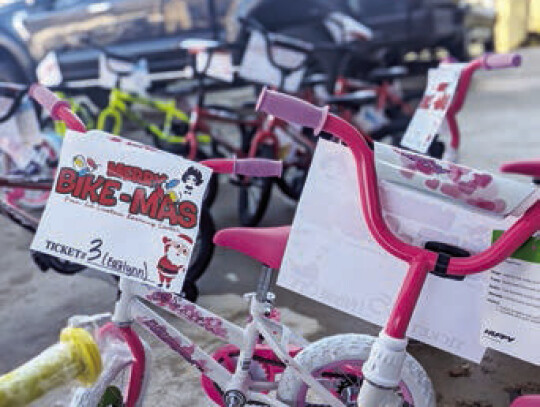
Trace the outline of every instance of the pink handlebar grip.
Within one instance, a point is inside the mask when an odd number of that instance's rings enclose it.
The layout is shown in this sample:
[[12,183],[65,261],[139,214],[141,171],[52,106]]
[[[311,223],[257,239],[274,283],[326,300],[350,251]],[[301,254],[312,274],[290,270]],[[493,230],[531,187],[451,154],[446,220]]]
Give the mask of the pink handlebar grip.
[[283,166],[282,161],[269,159],[257,158],[248,158],[246,159],[240,159],[236,161],[234,171],[236,174],[248,176],[261,177],[277,177],[281,176]]
[[265,177],[277,177],[281,176],[282,168],[282,161],[258,158],[235,159],[212,159],[201,161],[202,164],[210,168],[216,173],[229,174],[236,174],[248,176]]
[[483,67],[488,70],[495,69],[501,69],[505,68],[518,67],[521,65],[522,59],[521,55],[516,53],[510,53],[506,54],[488,54],[484,56],[483,61]]
[[314,129],[316,135],[321,131],[327,117],[329,108],[328,106],[320,108],[313,105],[298,98],[269,90],[265,87],[260,95],[256,106],[256,110],[265,112],[285,121]]
[[29,90],[29,95],[47,110],[53,120],[59,120],[64,122],[69,129],[81,132],[85,132],[86,128],[82,121],[70,110],[70,104],[66,101],[61,100],[52,92],[47,88],[39,84],[33,84]]
[[47,88],[39,84],[33,84],[29,90],[29,95],[41,105],[51,116],[53,120],[60,120],[58,113],[60,107],[65,106],[69,108],[69,103],[65,101],[60,100],[56,95]]

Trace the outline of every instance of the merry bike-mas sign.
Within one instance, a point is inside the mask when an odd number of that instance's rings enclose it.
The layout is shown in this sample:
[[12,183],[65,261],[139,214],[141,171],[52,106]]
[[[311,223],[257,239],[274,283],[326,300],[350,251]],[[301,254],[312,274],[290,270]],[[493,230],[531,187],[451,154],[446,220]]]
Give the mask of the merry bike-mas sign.
[[201,203],[212,171],[201,165],[145,145],[97,131],[92,131],[84,134],[68,132],[64,141],[55,183],[37,232],[32,244],[32,249],[120,276],[124,276],[179,293],[182,288],[199,227]]

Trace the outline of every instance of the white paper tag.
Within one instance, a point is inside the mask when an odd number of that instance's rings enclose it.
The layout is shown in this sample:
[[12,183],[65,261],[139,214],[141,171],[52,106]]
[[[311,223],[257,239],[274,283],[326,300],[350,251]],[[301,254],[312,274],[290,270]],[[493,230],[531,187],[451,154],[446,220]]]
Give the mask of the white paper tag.
[[488,284],[486,290],[485,305],[482,328],[481,341],[483,345],[540,366],[540,363],[540,306],[540,265],[512,258],[497,266],[490,272]]
[[[142,59],[136,62],[129,62],[108,57],[100,53],[98,62],[99,64],[99,76],[98,80],[100,86],[107,89],[111,89],[117,86],[118,79],[120,79],[120,86],[124,91],[139,94],[144,94],[146,90],[151,84],[148,74],[148,69],[146,60]],[[127,73],[119,78],[118,72],[124,72]]]
[[39,82],[41,85],[52,87],[60,85],[62,83],[63,79],[60,67],[56,53],[54,51],[50,51],[39,63],[36,69],[36,75]]
[[[388,254],[373,240],[364,220],[360,206],[356,169],[350,150],[340,145],[323,140],[319,141],[303,193],[299,203],[279,275],[278,284],[329,306],[382,326],[387,319],[394,300],[407,271],[407,264]],[[504,228],[506,224],[504,219],[480,213],[413,189],[383,181],[380,185],[380,193],[387,225],[402,239],[419,247],[429,241],[437,241],[454,245],[476,254],[489,246],[492,230]],[[480,361],[485,349],[479,342],[482,321],[483,293],[488,274],[483,273],[467,277],[464,281],[453,281],[429,275],[414,313],[407,336],[476,362]]]
[[[282,86],[281,80],[283,75],[280,70],[273,65],[269,59],[266,41],[261,33],[253,31],[250,36],[239,70],[239,74],[242,78],[271,86],[278,87]],[[296,67],[306,58],[306,54],[298,51],[282,47],[273,46],[272,51],[274,58],[281,65],[291,67]],[[283,86],[283,90],[289,92],[297,92],[305,72],[305,68],[301,68],[288,75],[285,79]]]
[[145,145],[98,131],[92,131],[84,134],[68,132],[64,141],[55,183],[32,245],[32,249],[120,276],[124,276],[180,293],[199,227],[201,205],[211,170],[201,165]]
[[422,153],[426,153],[437,133],[440,127],[454,96],[460,76],[465,64],[445,64],[434,69],[430,69],[428,75],[428,81],[424,95],[405,133],[401,142],[402,146]]
[[[205,74],[210,77],[231,83],[234,79],[234,69],[230,52],[220,51],[216,51],[210,52],[198,52],[196,57],[197,71],[201,72],[206,68]],[[211,54],[210,62],[207,60]]]

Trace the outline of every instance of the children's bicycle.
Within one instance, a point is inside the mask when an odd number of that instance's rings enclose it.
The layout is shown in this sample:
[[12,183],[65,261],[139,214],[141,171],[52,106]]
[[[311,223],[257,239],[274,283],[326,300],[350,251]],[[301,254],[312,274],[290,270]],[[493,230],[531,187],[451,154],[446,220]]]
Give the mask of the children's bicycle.
[[[428,244],[425,248],[414,246],[402,240],[391,231],[384,219],[381,207],[375,167],[374,145],[365,139],[359,131],[337,116],[328,113],[328,108],[318,108],[299,99],[272,91],[264,91],[259,100],[258,108],[262,111],[300,125],[314,128],[317,133],[323,131],[331,134],[350,148],[356,163],[360,201],[365,220],[374,239],[385,251],[409,264],[409,269],[385,325],[378,338],[371,339],[369,357],[363,361],[362,370],[364,380],[355,397],[359,406],[368,407],[413,405],[418,406],[435,406],[435,398],[429,379],[424,371],[412,361],[406,351],[407,344],[406,333],[428,273],[432,273],[443,278],[462,279],[468,275],[485,271],[496,266],[508,258],[534,234],[540,229],[540,202],[537,198],[509,229],[505,232],[485,251],[465,257],[462,249],[443,244]],[[501,170],[540,178],[540,162],[533,161],[504,166]],[[316,343],[303,349],[294,359],[300,363],[318,358],[318,347]],[[504,67],[512,63],[513,55],[493,55],[485,58],[490,67]],[[280,395],[293,404],[300,389],[305,387],[301,380],[294,379],[287,392]],[[419,171],[427,168],[445,168],[445,164],[434,159],[418,157],[423,164]],[[407,393],[395,391],[412,376],[418,387]],[[293,368],[286,368],[282,380],[289,381],[296,373]],[[477,203],[463,199],[460,203],[474,206],[478,210]],[[401,185],[407,185],[408,177],[403,176]],[[430,172],[434,180],[439,176]],[[504,199],[502,191],[497,198]],[[458,176],[455,180],[457,186],[460,181]],[[426,185],[426,192],[433,193]],[[483,210],[495,210],[485,206]],[[395,149],[397,156],[401,150]]]
[[[339,335],[311,344],[276,320],[274,304],[275,297],[270,291],[272,281],[281,263],[289,233],[289,226],[273,228],[231,228],[220,231],[215,238],[216,244],[236,250],[261,262],[263,266],[256,292],[248,295],[250,317],[246,326],[241,328],[180,297],[125,278],[120,279],[120,294],[111,322],[101,326],[96,335],[98,345],[113,341],[123,342],[129,350],[129,359],[112,357],[102,360],[103,371],[92,387],[77,389],[71,405],[86,406],[104,405],[111,406],[142,406],[146,384],[149,378],[149,351],[133,327],[139,326],[155,336],[201,373],[201,385],[208,398],[219,405],[233,407],[251,405],[274,406],[336,407],[355,405],[358,392],[364,382],[362,367],[369,354],[372,340],[361,335]],[[227,344],[219,348],[211,355],[205,352],[151,309],[148,302],[204,330]],[[248,176],[276,176],[276,163],[270,160],[247,160],[247,166],[241,166],[242,160],[209,160],[204,163],[220,173],[240,172]],[[425,374],[419,364],[407,356],[410,375],[403,378],[398,391],[410,402],[427,396],[432,397],[429,380],[424,380]],[[26,381],[31,385],[40,373],[45,381],[63,368],[56,364],[52,368],[39,370]],[[2,381],[6,393],[20,386],[13,378],[17,375],[8,374]],[[302,348],[311,349],[309,359],[301,360]],[[56,106],[60,116],[68,116],[67,107]],[[85,319],[91,322],[101,320],[102,316]],[[53,111],[55,105],[43,100]]]
[[[0,88],[0,101],[2,105],[0,115],[0,125],[2,125],[3,133],[0,139],[0,174],[25,177],[52,178],[60,148],[61,140],[59,136],[53,132],[41,130],[35,108],[27,94],[27,87],[22,85],[7,83],[1,83]],[[31,191],[26,189],[14,187],[3,189],[3,196],[10,204],[29,209],[40,209],[44,207],[48,197],[48,192],[36,190]]]
[[[445,116],[446,126],[444,124],[439,133],[434,140],[428,154],[436,158],[441,158],[448,161],[455,162],[459,161],[459,151],[461,143],[461,136],[456,115],[457,116],[463,107],[468,93],[473,75],[479,70],[493,70],[520,67],[522,58],[519,54],[487,54],[473,60],[466,64],[462,64],[460,71],[459,78],[455,93],[451,101]],[[426,108],[430,103],[434,95],[425,95],[420,103],[419,108]],[[498,65],[490,63],[494,60],[498,61],[503,60],[507,63]],[[455,62],[449,61],[444,61],[440,64],[443,67],[448,64],[456,64]],[[459,69],[458,65],[455,69]]]
[[[190,301],[196,301],[198,294],[196,282],[203,274],[212,258],[214,247],[212,240],[215,230],[213,219],[207,206],[203,204],[201,212],[200,227],[197,242],[194,247],[183,293]],[[29,176],[22,174],[17,174],[0,177],[0,187],[8,188],[8,190],[18,190],[35,192],[48,195],[53,185],[52,172],[50,177]],[[14,204],[8,200],[0,200],[0,213],[9,218],[24,228],[34,233],[40,220],[34,214]],[[33,259],[43,272],[51,268],[63,274],[75,274],[85,268],[80,265],[64,261],[51,256],[35,253]],[[86,132],[85,126],[79,118],[73,114],[64,118],[58,116],[57,112],[53,111],[50,116],[56,121],[63,120],[68,128],[80,132]],[[70,106],[69,102],[59,100],[56,95],[48,94],[50,98],[55,100],[57,104],[66,108]]]
[[[224,44],[206,41],[189,40],[181,44],[191,57],[191,65],[198,87],[196,104],[192,110],[186,141],[189,147],[187,157],[194,160],[198,151],[207,147],[198,141],[198,134],[210,134],[212,155],[219,156],[256,157],[282,159],[284,164],[283,176],[278,179],[272,179],[257,177],[244,177],[231,180],[239,187],[238,204],[238,214],[241,225],[253,226],[259,223],[265,214],[271,195],[273,184],[276,183],[285,194],[295,200],[299,198],[315,146],[313,137],[297,128],[293,128],[278,120],[253,115],[251,108],[246,115],[246,108],[233,109],[217,104],[206,104],[206,95],[208,91],[207,80],[215,59],[219,62],[222,55],[236,51],[238,44]],[[307,60],[306,54],[309,50],[309,44],[284,36],[274,35],[265,31],[261,34],[265,43],[262,56],[257,55],[242,59],[242,66],[230,68],[241,78],[236,77],[230,86],[244,85],[255,85],[265,78],[258,80],[251,76],[244,78],[240,73],[246,74],[249,68],[244,67],[254,61],[268,64],[280,86],[285,86],[290,75],[296,75],[304,71]],[[241,141],[239,146],[212,130],[212,125],[217,123],[228,123],[238,127],[241,137]],[[301,55],[300,62],[283,60],[281,52],[290,52]]]

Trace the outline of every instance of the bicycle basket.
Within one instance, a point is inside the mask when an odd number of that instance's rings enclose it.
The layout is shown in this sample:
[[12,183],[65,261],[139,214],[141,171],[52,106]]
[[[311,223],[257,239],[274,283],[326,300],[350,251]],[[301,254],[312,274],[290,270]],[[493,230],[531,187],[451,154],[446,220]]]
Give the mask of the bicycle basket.
[[308,57],[312,48],[311,44],[293,38],[278,34],[270,33],[263,33],[259,31],[252,30],[246,47],[238,73],[241,78],[254,82],[279,88],[287,92],[297,92],[305,73]]

